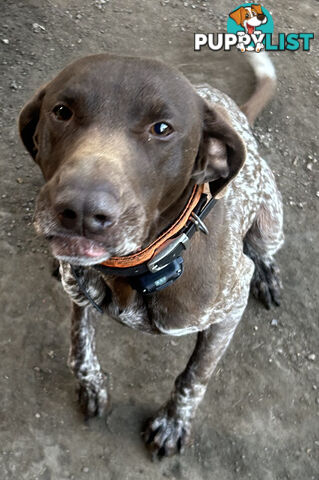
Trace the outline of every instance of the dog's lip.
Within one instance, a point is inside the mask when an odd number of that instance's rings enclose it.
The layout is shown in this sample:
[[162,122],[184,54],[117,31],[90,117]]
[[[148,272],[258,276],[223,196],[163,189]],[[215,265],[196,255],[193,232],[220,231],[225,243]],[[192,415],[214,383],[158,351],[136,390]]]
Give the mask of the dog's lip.
[[50,235],[46,237],[49,242],[53,255],[58,258],[79,258],[100,260],[101,259],[105,260],[111,256],[109,251],[101,244],[93,240],[78,236],[54,235]]

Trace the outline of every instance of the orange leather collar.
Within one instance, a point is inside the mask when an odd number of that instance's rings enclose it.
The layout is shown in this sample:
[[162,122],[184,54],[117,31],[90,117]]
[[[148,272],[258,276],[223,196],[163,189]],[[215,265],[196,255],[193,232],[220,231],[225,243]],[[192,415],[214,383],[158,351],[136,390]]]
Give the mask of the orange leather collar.
[[133,267],[148,261],[165,246],[165,243],[177,234],[187,223],[194,209],[198,203],[206,185],[195,185],[187,204],[178,219],[152,243],[141,251],[128,256],[118,257],[112,257],[106,261],[100,264],[107,267],[124,268]]

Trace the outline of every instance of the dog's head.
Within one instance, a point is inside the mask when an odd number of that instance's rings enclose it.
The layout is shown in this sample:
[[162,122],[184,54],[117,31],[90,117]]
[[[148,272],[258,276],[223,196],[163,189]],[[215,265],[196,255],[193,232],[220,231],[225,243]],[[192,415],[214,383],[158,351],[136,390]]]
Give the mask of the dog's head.
[[46,182],[38,196],[35,215],[35,225],[38,232],[48,238],[55,256],[74,264],[87,265],[99,263],[111,257],[130,254],[142,248],[171,223],[183,208],[195,183],[214,181],[218,192],[236,175],[244,162],[245,148],[241,140],[227,121],[215,110],[199,97],[189,82],[176,70],[156,61],[107,55],[96,55],[79,60],[64,69],[54,80],[42,87],[22,110],[19,120],[20,135],[25,146],[40,167]]
[[237,24],[242,26],[248,34],[254,34],[255,28],[267,22],[267,17],[263,14],[262,8],[260,4],[253,4],[249,7],[240,7],[234,11],[229,14],[229,15]]

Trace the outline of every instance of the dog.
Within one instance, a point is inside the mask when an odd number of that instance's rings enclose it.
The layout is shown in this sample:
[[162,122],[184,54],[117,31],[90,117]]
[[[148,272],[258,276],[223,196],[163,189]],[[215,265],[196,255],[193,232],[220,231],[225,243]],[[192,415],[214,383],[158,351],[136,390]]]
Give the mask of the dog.
[[[250,289],[268,307],[280,304],[280,275],[274,256],[283,243],[282,201],[271,170],[259,154],[250,126],[274,90],[275,78],[273,66],[266,54],[248,53],[257,77],[256,92],[245,105],[246,116],[229,97],[207,84],[194,86],[176,69],[154,60],[103,54],[86,57],[69,65],[55,78],[40,88],[20,112],[19,126],[22,142],[42,171],[45,182],[37,198],[34,220],[36,231],[48,240],[55,258],[59,260],[63,287],[72,300],[71,341],[69,364],[79,383],[79,402],[86,417],[101,415],[108,410],[110,400],[106,375],[101,369],[96,352],[93,320],[95,309],[128,326],[150,334],[183,335],[197,332],[197,342],[186,368],[177,378],[170,398],[145,425],[142,436],[154,456],[163,457],[180,452],[190,443],[192,426],[196,411],[205,393],[209,380],[232,338],[246,306]],[[134,276],[142,267],[148,271]],[[177,248],[184,250],[175,259]]]
[[[234,11],[229,14],[229,17],[233,19],[237,24],[244,28],[245,32],[239,32],[236,34],[242,37],[246,34],[250,35],[263,33],[255,28],[267,23],[268,20],[266,16],[263,12],[260,4],[253,4],[249,7],[240,7]],[[250,46],[246,47],[243,42],[238,42],[237,47],[239,49],[243,52],[246,50],[254,50],[254,47]],[[264,47],[263,42],[257,42],[255,49],[256,52],[260,52]]]

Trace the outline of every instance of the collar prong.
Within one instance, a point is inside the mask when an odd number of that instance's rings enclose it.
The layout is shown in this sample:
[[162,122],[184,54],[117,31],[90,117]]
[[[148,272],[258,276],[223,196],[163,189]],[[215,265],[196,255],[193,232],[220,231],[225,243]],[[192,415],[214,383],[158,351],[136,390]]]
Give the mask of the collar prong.
[[209,231],[204,223],[199,216],[192,212],[190,217],[189,220],[194,223],[196,230],[199,231],[199,230],[203,232],[204,234],[208,235],[209,233]]

